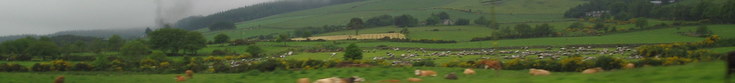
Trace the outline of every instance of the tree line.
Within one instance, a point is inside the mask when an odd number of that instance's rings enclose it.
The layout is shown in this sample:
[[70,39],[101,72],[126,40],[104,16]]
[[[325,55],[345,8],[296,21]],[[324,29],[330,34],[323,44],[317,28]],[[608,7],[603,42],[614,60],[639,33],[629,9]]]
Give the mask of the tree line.
[[500,29],[493,32],[491,36],[485,37],[481,37],[473,38],[471,41],[493,40],[502,39],[511,39],[522,38],[543,37],[551,37],[558,36],[557,32],[555,31],[554,31],[553,27],[548,24],[545,23],[540,25],[535,25],[537,26],[533,27],[530,25],[524,23],[522,24],[518,24],[516,25],[512,28],[508,27],[504,28],[500,28]]
[[232,22],[239,22],[252,20],[273,15],[285,13],[302,10],[322,7],[325,6],[338,4],[354,2],[363,0],[302,0],[284,0],[282,1],[277,1],[265,3],[257,4],[225,11],[205,16],[193,16],[185,18],[176,22],[175,27],[184,29],[189,30],[193,30],[202,28],[207,27],[215,23]]
[[[633,18],[643,17],[673,20],[701,21],[705,21],[717,23],[735,23],[735,5],[735,1],[731,0],[725,0],[724,2],[720,2],[711,0],[684,1],[676,0],[678,2],[670,2],[670,0],[662,0],[662,2],[657,4],[653,3],[648,0],[590,0],[589,3],[582,4],[572,8],[565,12],[564,16],[570,18],[577,18],[590,17],[596,11],[600,14],[602,18],[609,18],[617,20],[627,20]],[[682,2],[696,2],[694,3],[680,3]]]

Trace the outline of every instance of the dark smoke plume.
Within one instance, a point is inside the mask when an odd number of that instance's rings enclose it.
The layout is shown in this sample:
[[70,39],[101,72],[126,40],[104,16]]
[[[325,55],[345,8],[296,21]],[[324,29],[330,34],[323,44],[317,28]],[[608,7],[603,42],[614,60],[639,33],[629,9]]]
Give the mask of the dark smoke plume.
[[190,9],[192,5],[192,1],[188,0],[155,0],[156,6],[157,4],[156,15],[157,13],[156,21],[157,27],[163,27],[163,25],[176,23],[175,22],[180,19],[188,16],[188,13],[190,13]]

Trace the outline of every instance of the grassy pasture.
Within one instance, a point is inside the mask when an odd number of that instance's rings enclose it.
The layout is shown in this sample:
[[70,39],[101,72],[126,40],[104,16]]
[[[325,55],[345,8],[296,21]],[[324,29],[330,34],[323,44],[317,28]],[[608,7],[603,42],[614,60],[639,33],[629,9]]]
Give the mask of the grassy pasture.
[[[201,83],[205,82],[228,83],[250,83],[254,82],[261,83],[287,83],[294,82],[299,78],[309,77],[313,81],[319,78],[324,78],[336,76],[343,77],[354,76],[358,76],[366,78],[368,83],[378,83],[382,80],[402,80],[402,82],[408,82],[404,79],[411,77],[421,78],[426,83],[486,83],[490,82],[513,83],[517,82],[524,83],[550,82],[571,83],[676,83],[718,83],[723,81],[724,62],[720,61],[713,62],[702,62],[676,66],[648,67],[626,70],[614,70],[593,74],[581,74],[578,72],[554,72],[549,76],[532,76],[528,74],[528,70],[503,70],[496,74],[495,71],[482,69],[475,69],[479,73],[475,75],[465,75],[461,74],[463,68],[425,67],[403,67],[399,68],[387,67],[353,68],[337,68],[293,71],[285,71],[281,70],[273,72],[254,72],[232,73],[196,73],[192,79],[182,83]],[[33,73],[23,72],[0,72],[0,82],[5,83],[38,83],[51,82],[56,76],[65,75],[67,83],[96,83],[100,82],[113,83],[175,83],[174,77],[182,74],[153,74],[129,72],[37,72]],[[439,77],[421,77],[413,76],[413,69],[425,69],[434,70],[439,73]],[[450,72],[454,72],[459,74],[459,80],[447,80],[440,77]]]

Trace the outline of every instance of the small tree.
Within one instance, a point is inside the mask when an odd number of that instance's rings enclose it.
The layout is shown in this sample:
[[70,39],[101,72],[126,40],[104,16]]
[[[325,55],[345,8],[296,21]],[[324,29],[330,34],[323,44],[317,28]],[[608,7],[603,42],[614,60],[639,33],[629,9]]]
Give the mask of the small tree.
[[469,25],[470,24],[470,20],[461,18],[457,20],[455,24],[458,25]]
[[260,57],[262,52],[264,51],[260,48],[260,47],[252,45],[248,47],[246,51],[251,55],[255,57]]
[[229,41],[230,39],[230,37],[224,34],[217,34],[219,35],[215,36],[215,41],[213,42],[218,44],[221,43],[225,43]]
[[131,58],[131,60],[137,60],[142,59],[142,57],[149,54],[150,50],[142,41],[132,41],[127,43],[120,48],[120,53],[123,55]]
[[637,21],[635,23],[636,27],[640,27],[638,28],[643,29],[648,25],[648,20],[647,20],[643,18],[637,18]]
[[438,16],[430,16],[430,17],[426,19],[426,25],[435,25],[441,23],[441,18],[440,20]]
[[108,42],[110,50],[114,51],[118,51],[121,46],[125,43],[123,39],[118,35],[112,35],[108,40]]
[[363,28],[364,27],[364,23],[363,23],[362,19],[358,18],[352,18],[349,23],[348,26],[349,28],[355,30],[355,35],[358,35],[359,33],[359,29]]
[[399,32],[403,34],[408,34],[409,32],[410,31],[406,28],[404,28]]
[[474,23],[480,25],[489,26],[490,23],[488,19],[487,19],[483,16],[480,17],[474,21]]
[[353,43],[354,44],[351,44],[345,48],[344,60],[358,60],[362,59],[362,50],[357,46]]
[[449,14],[445,12],[442,12],[437,15],[441,20],[446,20],[450,19],[450,18]]
[[712,33],[713,35],[712,31],[709,30],[706,25],[700,25],[700,26],[696,28],[696,30],[695,34],[699,35],[701,37],[707,37],[711,35]]
[[290,38],[288,34],[282,34],[278,35],[278,37],[276,39],[277,42],[283,42],[283,45],[286,46],[286,42],[291,40],[290,39]]

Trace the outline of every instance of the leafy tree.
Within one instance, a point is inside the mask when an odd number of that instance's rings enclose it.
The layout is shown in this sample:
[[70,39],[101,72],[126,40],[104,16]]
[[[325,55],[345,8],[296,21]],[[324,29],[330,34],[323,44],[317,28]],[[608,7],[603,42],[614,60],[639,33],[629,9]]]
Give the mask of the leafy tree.
[[395,22],[394,24],[399,27],[413,27],[417,26],[418,20],[412,16],[410,15],[404,15],[406,14],[399,16],[395,18]]
[[355,30],[355,35],[358,35],[359,29],[362,29],[364,27],[364,23],[363,23],[362,19],[358,18],[352,18],[349,23],[348,26],[349,28]]
[[530,37],[531,35],[532,33],[533,35],[533,30],[531,26],[527,24],[523,23],[524,24],[519,24],[514,27],[515,32],[511,34],[518,34],[519,37]]
[[437,16],[442,20],[449,20],[450,18],[449,14],[445,12],[440,12]]
[[196,32],[190,32],[182,29],[178,29],[172,28],[168,27],[170,28],[163,28],[150,33],[149,35],[150,39],[150,44],[152,48],[161,50],[168,54],[169,55],[177,55],[181,50],[185,50],[191,51],[191,53],[197,52],[195,51],[206,46],[206,41],[201,34],[202,33]]
[[191,54],[189,55],[193,55],[197,54],[197,50],[201,49],[202,48],[206,47],[206,38],[205,40],[203,36],[200,32],[192,31],[190,33],[189,31],[185,37],[186,41],[185,41],[182,49],[184,49],[184,52]]
[[399,32],[403,34],[408,34],[409,32],[408,28],[404,28]]
[[734,4],[735,4],[735,1],[731,0],[727,0],[722,7],[720,7],[719,13],[720,11],[720,16],[718,16],[720,20],[721,19],[726,23],[735,23],[735,5],[731,5]]
[[354,44],[351,44],[345,48],[344,60],[358,60],[362,59],[362,50],[353,43]]
[[219,43],[217,44],[221,43],[225,43],[229,41],[230,41],[230,37],[224,34],[217,34],[219,35],[215,36],[215,40],[214,43]]
[[706,25],[700,25],[700,26],[696,28],[695,34],[701,35],[701,37],[707,37],[713,34],[712,31],[710,31]]
[[543,24],[538,26],[536,26],[536,27],[534,31],[535,31],[536,36],[546,37],[551,36],[555,35],[554,34],[553,27],[546,23]]
[[219,22],[215,23],[209,26],[209,29],[212,31],[227,30],[231,30],[236,28],[235,24],[232,22]]
[[426,25],[435,25],[441,23],[441,18],[440,20],[438,16],[430,16],[430,17],[426,19]]
[[128,42],[120,48],[120,54],[130,58],[130,60],[138,60],[144,58],[142,57],[149,54],[151,49],[143,42],[141,41],[131,41],[129,42]]
[[250,46],[245,50],[252,55],[254,57],[261,57],[263,52],[264,52],[264,50],[257,46],[252,45]]
[[288,34],[281,34],[279,35],[278,36],[276,39],[277,42],[283,42],[285,47],[287,41],[290,41],[290,38]]
[[469,25],[470,24],[470,20],[461,18],[457,20],[455,24],[456,25]]
[[108,46],[109,47],[111,51],[116,51],[125,43],[123,39],[118,35],[112,35],[108,40],[107,42]]
[[149,56],[148,58],[158,61],[164,62],[165,61],[171,62],[171,59],[167,58],[167,55],[166,57],[165,53],[158,51],[153,51]]
[[474,21],[474,23],[480,25],[489,26],[490,23],[488,19],[487,19],[483,16],[480,17]]
[[32,42],[30,46],[26,49],[26,52],[31,55],[34,56],[42,57],[42,60],[46,60],[47,58],[45,57],[56,57],[61,53],[61,49],[54,43],[50,41],[35,41],[37,42]]
[[366,27],[372,27],[387,26],[392,25],[394,22],[394,18],[392,16],[388,15],[380,15],[382,16],[373,17],[367,20],[366,23]]
[[643,29],[648,25],[648,20],[643,18],[637,18],[635,23],[636,27],[640,27],[638,28]]

